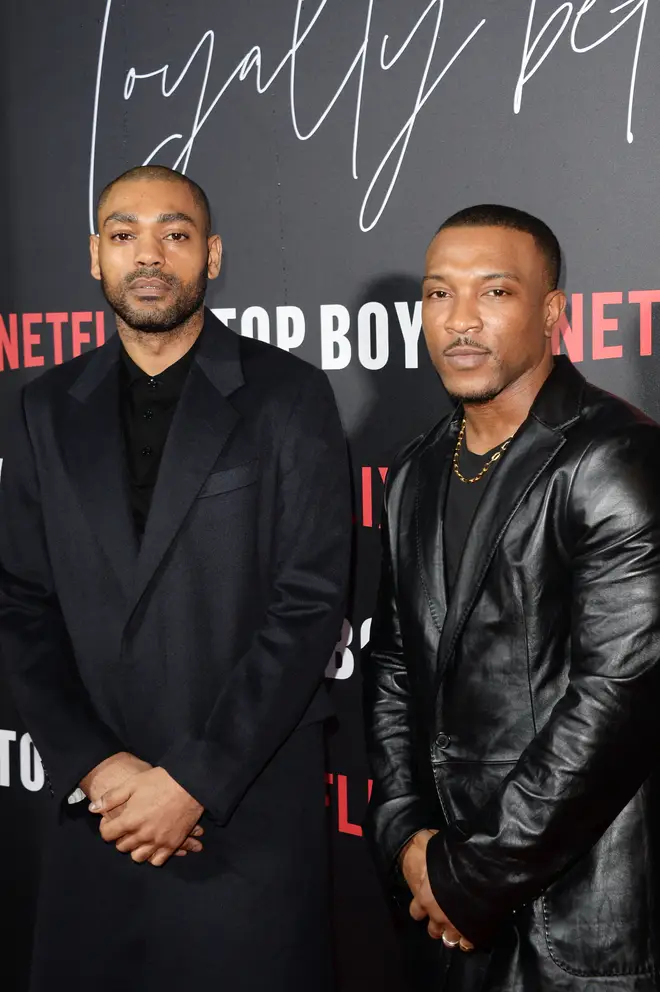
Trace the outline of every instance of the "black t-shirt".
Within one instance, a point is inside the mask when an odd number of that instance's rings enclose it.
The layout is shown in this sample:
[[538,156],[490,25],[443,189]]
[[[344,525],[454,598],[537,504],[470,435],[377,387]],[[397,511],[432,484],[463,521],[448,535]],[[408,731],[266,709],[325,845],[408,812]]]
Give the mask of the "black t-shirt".
[[[445,562],[445,573],[448,595],[450,595],[454,585],[466,539],[475,513],[492,472],[497,471],[497,462],[475,483],[465,483],[460,480],[452,467],[447,493],[443,523]],[[462,475],[469,479],[475,477],[492,456],[495,448],[482,455],[478,455],[468,450],[463,441],[460,453],[458,466]]]
[[165,444],[175,410],[191,365],[195,349],[195,344],[187,353],[157,376],[151,377],[136,365],[123,349],[120,367],[120,414],[122,423],[131,507],[137,535],[142,538]]
[[[446,498],[443,524],[445,559],[445,573],[448,597],[452,592],[466,539],[475,513],[492,473],[497,470],[499,462],[495,462],[477,483],[465,483],[460,480],[452,467]],[[457,948],[450,952],[450,964],[444,988],[446,992],[480,992],[487,970],[490,957],[489,953],[477,950],[466,955]],[[494,449],[483,455],[478,455],[469,451],[463,441],[458,466],[461,474],[467,478],[475,477],[492,456]]]

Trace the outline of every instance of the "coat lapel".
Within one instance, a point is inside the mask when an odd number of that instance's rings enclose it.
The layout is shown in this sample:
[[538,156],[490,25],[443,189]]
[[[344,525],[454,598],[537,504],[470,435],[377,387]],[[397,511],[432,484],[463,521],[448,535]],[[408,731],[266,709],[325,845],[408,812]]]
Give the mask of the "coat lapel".
[[132,602],[135,607],[184,521],[194,501],[240,417],[227,397],[244,383],[240,358],[238,337],[207,311],[205,324],[196,354],[175,412],[165,447],[138,558]]
[[106,344],[96,351],[82,373],[69,390],[70,404],[60,433],[63,454],[67,470],[80,496],[80,504],[95,536],[118,577],[127,595],[132,587],[137,551],[137,543],[130,509],[119,410],[119,377],[118,373],[119,339],[114,334]]
[[436,439],[423,453],[418,467],[416,502],[416,533],[422,538],[417,543],[418,564],[429,609],[438,633],[442,633],[447,607],[447,597],[443,532],[443,512],[451,470],[453,452],[462,415],[460,410],[445,423]]
[[528,416],[495,469],[477,509],[465,545],[440,640],[437,677],[440,683],[483,583],[488,567],[509,524],[531,488],[565,443],[564,429],[577,419],[585,380],[564,356],[556,358],[554,370],[544,384]]

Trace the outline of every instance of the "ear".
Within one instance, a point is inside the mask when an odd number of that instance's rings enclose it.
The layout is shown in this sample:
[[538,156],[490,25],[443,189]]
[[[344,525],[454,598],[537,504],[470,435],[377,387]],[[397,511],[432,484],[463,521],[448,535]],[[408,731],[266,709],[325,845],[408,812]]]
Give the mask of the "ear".
[[99,262],[99,236],[95,234],[91,234],[89,244],[90,250],[91,272],[92,277],[97,280],[101,281],[101,272]]
[[208,249],[207,272],[209,279],[216,279],[220,272],[222,261],[222,242],[219,235],[213,235],[208,238]]
[[551,337],[555,326],[566,309],[567,301],[565,293],[561,290],[555,290],[547,294],[544,305],[545,311],[545,328],[544,333],[547,338]]

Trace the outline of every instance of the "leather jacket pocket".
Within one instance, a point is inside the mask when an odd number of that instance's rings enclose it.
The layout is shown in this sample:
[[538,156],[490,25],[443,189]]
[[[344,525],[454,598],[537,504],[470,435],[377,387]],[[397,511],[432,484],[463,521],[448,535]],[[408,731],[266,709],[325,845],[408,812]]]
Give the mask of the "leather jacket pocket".
[[573,975],[594,976],[622,976],[652,971],[654,934],[654,902],[652,867],[643,787],[590,851],[549,887],[542,900],[545,936],[550,956],[559,967]]

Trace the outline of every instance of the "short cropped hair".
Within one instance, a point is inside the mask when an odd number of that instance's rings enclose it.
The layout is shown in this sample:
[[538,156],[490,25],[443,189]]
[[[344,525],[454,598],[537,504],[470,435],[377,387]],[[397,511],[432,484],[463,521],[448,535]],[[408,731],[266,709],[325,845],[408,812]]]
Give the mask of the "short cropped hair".
[[446,229],[459,227],[480,226],[500,227],[524,232],[532,236],[545,259],[550,291],[558,288],[561,265],[561,249],[557,238],[551,229],[540,219],[524,211],[509,206],[494,204],[482,204],[466,208],[454,214],[445,220],[438,230],[437,234]]
[[180,182],[187,185],[196,203],[202,210],[205,220],[205,233],[207,237],[211,232],[212,225],[210,204],[207,196],[203,189],[192,179],[180,172],[161,165],[144,165],[131,168],[107,184],[100,194],[97,203],[97,211],[101,209],[111,190],[119,183],[135,179],[154,180]]

